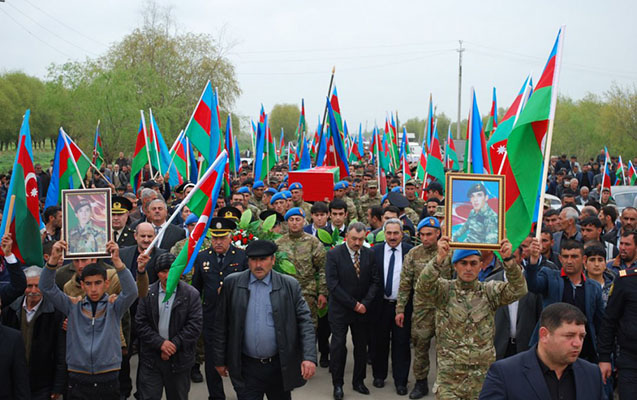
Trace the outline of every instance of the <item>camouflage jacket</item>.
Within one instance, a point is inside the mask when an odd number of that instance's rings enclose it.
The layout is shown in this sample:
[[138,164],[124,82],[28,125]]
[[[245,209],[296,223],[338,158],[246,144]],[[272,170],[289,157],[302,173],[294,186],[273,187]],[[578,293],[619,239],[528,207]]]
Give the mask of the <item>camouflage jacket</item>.
[[419,217],[422,213],[425,206],[425,201],[421,198],[417,196],[414,199],[409,201],[409,207],[413,209]]
[[[498,225],[498,216],[492,208],[486,205],[477,212],[472,209],[466,221],[458,231],[453,234],[454,241],[460,241],[470,243],[498,243],[498,233],[497,229]],[[459,240],[466,232],[466,239]]]
[[300,207],[305,212],[306,220],[311,223],[311,204],[308,203],[302,200],[298,202],[294,202],[294,207]]
[[81,253],[102,251],[106,245],[106,237],[105,232],[99,229],[91,222],[89,222],[83,227],[77,227],[70,231],[69,236],[69,251],[73,253]]
[[249,198],[248,203],[256,207],[261,212],[267,210],[267,206],[263,203],[262,199],[258,199],[253,195]]
[[[177,257],[183,248],[188,242],[188,236],[186,238],[176,242],[170,250],[170,253]],[[186,274],[182,274],[180,278],[181,280],[186,282],[190,284],[192,282],[192,278],[194,273],[194,267]],[[210,238],[206,235],[200,249],[206,249],[211,246],[211,242]]]
[[440,276],[446,265],[438,265],[434,257],[424,268],[417,283],[416,292],[436,307],[435,322],[435,331],[437,343],[437,358],[440,369],[458,368],[462,369],[483,368],[485,373],[489,365],[495,361],[495,349],[493,343],[495,331],[495,313],[498,307],[509,304],[523,297],[527,292],[526,282],[520,266],[512,260],[505,263],[507,282],[498,281],[480,282],[476,280],[467,283],[457,279],[445,279]]
[[382,201],[382,197],[377,191],[377,196],[371,197],[367,194],[361,196],[359,201],[360,203],[360,208],[359,213],[361,220],[361,222],[368,223],[367,218],[367,209],[368,209],[374,206],[380,205],[381,199]]
[[328,294],[325,271],[325,267],[326,253],[323,245],[315,236],[302,232],[299,234],[287,234],[279,238],[275,242],[278,247],[278,251],[286,253],[290,261],[295,267],[297,272],[294,276],[299,282],[304,296],[316,297],[320,294],[327,296]]

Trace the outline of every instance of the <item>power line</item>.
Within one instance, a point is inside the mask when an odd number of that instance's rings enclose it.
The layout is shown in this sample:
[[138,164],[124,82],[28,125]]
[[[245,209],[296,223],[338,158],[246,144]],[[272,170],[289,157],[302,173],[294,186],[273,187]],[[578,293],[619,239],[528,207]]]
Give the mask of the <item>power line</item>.
[[257,54],[288,53],[300,53],[323,52],[332,52],[380,48],[390,48],[427,45],[432,44],[440,44],[453,42],[450,40],[443,40],[441,41],[433,41],[423,42],[405,43],[364,46],[355,46],[335,48],[336,47],[326,48],[318,48],[310,49],[306,48],[292,49],[282,49],[254,50],[240,51],[236,52],[234,51],[227,53],[230,54],[240,55]]
[[77,30],[60,20],[55,17],[32,3],[28,0],[22,0],[24,1],[32,7],[38,10],[61,25],[74,32],[82,36],[87,39],[92,41],[102,46],[107,47],[109,46],[105,44],[89,36],[88,36]]
[[83,48],[67,40],[55,32],[49,29],[30,16],[19,9],[10,3],[7,4],[15,10],[21,14],[26,18],[30,20],[43,29],[63,41],[70,45],[79,49],[86,53],[93,54],[91,55],[97,56],[97,54],[93,52]]
[[36,39],[61,54],[67,57],[71,58],[73,57],[61,50],[42,39],[34,34],[27,28],[12,16],[8,13],[6,11],[4,8],[0,8],[0,12],[1,11],[6,15],[15,23],[19,26]]

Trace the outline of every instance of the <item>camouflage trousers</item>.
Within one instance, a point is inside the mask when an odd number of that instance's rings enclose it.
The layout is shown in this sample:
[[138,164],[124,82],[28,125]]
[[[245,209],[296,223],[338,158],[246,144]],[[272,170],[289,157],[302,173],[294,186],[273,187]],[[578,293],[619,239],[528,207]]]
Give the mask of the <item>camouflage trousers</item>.
[[456,365],[438,360],[436,381],[432,390],[435,394],[437,400],[450,400],[454,399],[465,400],[473,400],[478,398],[488,369],[489,365]]
[[422,380],[427,379],[430,368],[429,351],[431,340],[435,335],[435,311],[432,309],[427,312],[414,314],[412,324],[411,335],[414,351],[414,356],[412,369],[416,380]]
[[306,301],[310,310],[313,322],[315,327],[315,332],[317,328],[318,330],[318,310],[317,297],[314,295],[304,294],[304,298]]

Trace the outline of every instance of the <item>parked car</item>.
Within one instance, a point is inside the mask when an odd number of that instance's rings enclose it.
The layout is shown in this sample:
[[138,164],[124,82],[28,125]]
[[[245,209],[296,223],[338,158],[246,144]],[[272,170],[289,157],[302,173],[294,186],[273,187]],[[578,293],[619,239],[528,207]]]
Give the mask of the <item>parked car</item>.
[[635,207],[635,200],[637,196],[637,186],[611,186],[611,194],[616,203],[619,212],[621,213],[622,210],[627,207]]

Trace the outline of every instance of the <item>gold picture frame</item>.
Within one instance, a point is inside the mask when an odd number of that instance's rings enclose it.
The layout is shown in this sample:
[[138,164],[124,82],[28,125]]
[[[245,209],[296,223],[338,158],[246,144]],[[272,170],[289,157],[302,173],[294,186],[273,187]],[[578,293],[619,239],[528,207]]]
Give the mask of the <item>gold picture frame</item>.
[[450,172],[446,174],[445,227],[446,234],[451,238],[450,247],[455,248],[486,250],[500,250],[500,241],[504,238],[505,220],[505,175],[473,174]]
[[62,240],[66,241],[68,246],[63,259],[94,258],[111,258],[110,254],[106,249],[106,245],[112,238],[111,209],[111,188],[93,189],[62,190]]

